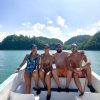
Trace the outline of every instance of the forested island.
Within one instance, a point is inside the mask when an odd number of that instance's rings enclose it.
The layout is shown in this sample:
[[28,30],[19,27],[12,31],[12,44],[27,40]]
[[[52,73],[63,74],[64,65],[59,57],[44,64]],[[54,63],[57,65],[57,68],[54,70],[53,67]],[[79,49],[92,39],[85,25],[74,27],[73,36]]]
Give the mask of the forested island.
[[73,37],[63,43],[61,40],[54,38],[49,38],[41,36],[37,37],[33,36],[35,37],[31,37],[20,35],[21,36],[13,35],[8,36],[1,42],[0,43],[0,50],[29,50],[31,49],[31,45],[34,44],[36,44],[39,50],[42,50],[44,45],[47,44],[49,44],[51,49],[54,50],[55,48],[55,44],[57,43],[61,43],[63,45],[63,49],[70,49],[70,47],[72,43],[76,43],[79,47],[79,49],[84,50],[82,49],[87,50],[100,50],[100,31],[98,32],[93,36],[85,35],[81,35]]

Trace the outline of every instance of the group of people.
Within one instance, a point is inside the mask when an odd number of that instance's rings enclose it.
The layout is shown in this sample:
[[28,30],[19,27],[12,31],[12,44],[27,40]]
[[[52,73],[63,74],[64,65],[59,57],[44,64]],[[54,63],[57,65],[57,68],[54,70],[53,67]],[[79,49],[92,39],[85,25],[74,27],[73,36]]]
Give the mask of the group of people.
[[[56,49],[56,53],[51,55],[50,52],[50,48],[48,44],[44,45],[44,53],[40,55],[37,52],[37,47],[38,46],[34,45],[32,47],[31,53],[26,55],[24,59],[20,65],[16,70],[17,73],[23,65],[27,62],[27,66],[26,66],[24,74],[25,82],[25,89],[26,89],[25,93],[28,94],[30,93],[31,87],[31,79],[33,78],[35,83],[35,87],[37,91],[37,92],[35,93],[40,94],[39,83],[39,79],[41,79],[44,85],[44,89],[45,87],[47,90],[47,100],[50,100],[51,96],[51,77],[53,77],[58,87],[57,90],[59,93],[61,90],[61,85],[59,77],[65,77],[66,81],[66,87],[65,85],[66,92],[69,92],[69,87],[72,77],[74,78],[75,82],[76,85],[80,92],[79,96],[85,95],[84,94],[84,89],[82,87],[81,83],[79,79],[79,77],[81,77],[85,76],[87,78],[88,82],[87,86],[90,90],[91,92],[95,92],[95,90],[92,85],[92,80],[91,69],[90,65],[91,65],[89,60],[88,60],[86,55],[85,55],[84,51],[80,51],[78,50],[78,46],[76,44],[72,44],[71,47],[71,51],[73,52],[66,52],[62,51],[62,45],[59,43],[57,43],[55,47]],[[82,63],[85,62],[84,64]]]

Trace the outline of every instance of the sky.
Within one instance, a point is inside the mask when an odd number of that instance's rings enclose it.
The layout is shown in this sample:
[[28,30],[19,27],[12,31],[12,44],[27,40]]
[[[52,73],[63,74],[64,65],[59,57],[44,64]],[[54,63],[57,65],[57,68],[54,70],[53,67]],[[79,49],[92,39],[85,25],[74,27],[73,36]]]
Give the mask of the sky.
[[20,35],[29,36],[31,37],[36,36],[42,36],[50,38],[57,38],[63,41],[64,42],[71,38],[71,37],[79,35],[93,35],[98,31],[100,31],[100,0],[0,0],[0,41],[2,41],[6,36],[15,34],[19,36]]

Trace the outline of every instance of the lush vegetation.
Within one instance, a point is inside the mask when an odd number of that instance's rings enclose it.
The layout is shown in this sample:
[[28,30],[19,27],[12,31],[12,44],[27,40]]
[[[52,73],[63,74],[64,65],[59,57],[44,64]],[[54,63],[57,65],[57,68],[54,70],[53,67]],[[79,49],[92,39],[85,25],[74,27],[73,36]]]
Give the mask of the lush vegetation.
[[64,43],[64,46],[67,48],[65,49],[70,49],[70,45],[73,43],[76,43],[79,47],[79,49],[90,50],[100,50],[100,31],[98,32],[93,36],[85,35],[78,35],[80,36],[73,37]]
[[79,47],[79,49],[83,49],[84,47],[84,46],[91,37],[92,36],[86,35],[81,35],[73,37],[64,43],[65,47],[68,49],[70,49],[71,44],[76,43]]
[[51,49],[55,49],[55,44],[59,42],[59,43],[63,44],[62,41],[58,40],[60,39],[55,39],[53,38],[51,39],[43,37],[33,37],[31,38],[26,36],[20,35],[21,36],[13,35],[9,35],[11,36],[7,36],[0,44],[0,49],[3,50],[30,50],[32,45],[32,44],[36,44],[38,48],[39,49],[43,49],[43,47],[45,44],[49,44],[51,48]]
[[73,37],[67,41],[63,44],[64,43],[60,40],[55,38],[51,38],[50,40],[50,38],[42,37],[43,36],[37,37],[33,37],[31,38],[26,36],[20,35],[21,36],[13,35],[7,36],[0,44],[0,49],[3,50],[29,50],[31,49],[31,45],[34,44],[36,44],[38,48],[39,49],[43,49],[43,47],[45,44],[49,44],[51,49],[55,49],[55,44],[57,43],[61,43],[63,45],[63,49],[70,49],[70,45],[73,43],[76,43],[79,47],[79,49],[94,50],[100,50],[100,32],[98,32],[93,36],[85,35],[81,35]]
[[90,50],[100,50],[100,32],[97,32],[94,36],[90,38],[84,46],[85,49]]

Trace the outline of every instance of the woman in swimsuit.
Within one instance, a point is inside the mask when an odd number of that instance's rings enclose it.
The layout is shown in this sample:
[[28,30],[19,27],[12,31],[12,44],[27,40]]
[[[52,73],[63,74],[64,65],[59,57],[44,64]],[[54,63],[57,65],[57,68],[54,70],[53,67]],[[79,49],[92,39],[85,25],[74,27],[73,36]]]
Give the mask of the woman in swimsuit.
[[20,65],[16,70],[16,72],[18,72],[22,66],[26,63],[27,63],[27,65],[25,69],[24,75],[25,83],[25,89],[26,89],[25,93],[28,94],[30,93],[31,87],[31,79],[33,78],[35,82],[35,85],[37,90],[37,94],[39,94],[40,91],[38,87],[38,73],[39,63],[40,57],[38,53],[37,55],[37,49],[36,45],[32,45],[32,49],[31,53],[26,55],[23,61]]
[[41,56],[41,60],[40,73],[40,78],[43,82],[44,86],[47,87],[48,92],[47,95],[47,100],[50,100],[51,94],[51,78],[52,64],[52,57],[49,53],[49,47],[50,46],[46,45],[44,47],[44,52]]

